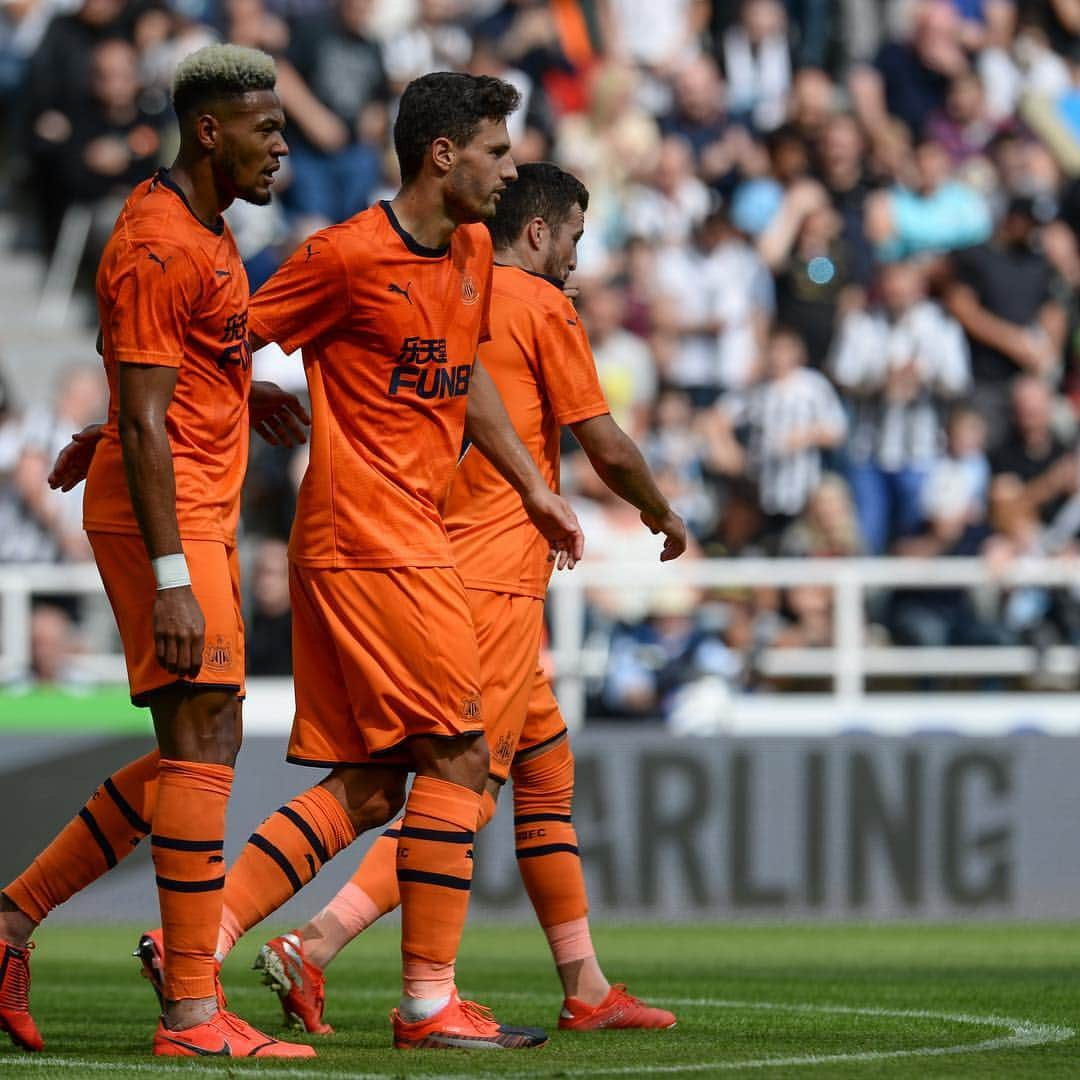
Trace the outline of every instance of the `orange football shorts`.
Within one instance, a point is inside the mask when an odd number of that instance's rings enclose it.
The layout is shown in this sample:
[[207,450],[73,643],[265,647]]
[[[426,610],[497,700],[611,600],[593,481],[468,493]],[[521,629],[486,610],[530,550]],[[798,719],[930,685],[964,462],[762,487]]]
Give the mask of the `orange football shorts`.
[[452,737],[483,733],[478,654],[472,620],[463,584],[455,568],[327,569],[290,565],[294,683],[296,707],[287,760],[297,764],[323,767],[409,762],[406,740],[418,736]]
[[236,549],[218,541],[182,540],[193,589],[205,619],[205,644],[201,669],[195,679],[181,679],[164,669],[157,659],[153,628],[153,606],[156,594],[156,583],[142,537],[137,534],[91,532],[87,535],[119,629],[125,656],[131,699],[135,705],[146,706],[150,692],[181,681],[203,686],[235,689],[242,695],[244,688],[244,637],[239,584],[239,563]]
[[506,781],[515,754],[553,740],[565,732],[566,728],[548,679],[540,667],[539,654],[543,625],[544,601],[534,597],[474,589],[467,591],[479,649],[484,722],[490,754],[489,775],[501,783]]

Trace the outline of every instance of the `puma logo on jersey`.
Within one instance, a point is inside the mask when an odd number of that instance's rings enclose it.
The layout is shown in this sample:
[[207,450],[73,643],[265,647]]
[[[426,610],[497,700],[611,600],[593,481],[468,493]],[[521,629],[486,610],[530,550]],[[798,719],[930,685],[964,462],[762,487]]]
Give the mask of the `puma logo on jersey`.
[[409,292],[411,288],[411,279],[404,289],[393,283],[388,284],[388,291],[392,293],[398,294],[405,298],[411,307],[412,303]]
[[172,256],[167,256],[163,259],[151,251],[148,251],[148,259],[161,267],[163,273],[166,272],[166,264]]
[[306,255],[305,262],[310,261],[313,256],[318,254],[321,252],[318,250],[313,250],[312,244],[308,243],[306,246]]

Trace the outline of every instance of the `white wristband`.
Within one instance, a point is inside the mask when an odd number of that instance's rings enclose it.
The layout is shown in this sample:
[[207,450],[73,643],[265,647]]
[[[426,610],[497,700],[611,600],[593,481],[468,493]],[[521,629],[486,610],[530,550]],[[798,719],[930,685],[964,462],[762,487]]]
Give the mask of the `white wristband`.
[[186,559],[183,553],[177,553],[156,558],[151,560],[158,591],[190,585],[191,581]]

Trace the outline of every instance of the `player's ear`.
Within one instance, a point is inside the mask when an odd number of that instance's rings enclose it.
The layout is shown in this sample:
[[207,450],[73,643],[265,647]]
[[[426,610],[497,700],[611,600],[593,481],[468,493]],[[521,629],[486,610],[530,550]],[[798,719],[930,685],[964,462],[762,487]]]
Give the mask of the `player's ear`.
[[216,117],[208,113],[198,115],[194,122],[194,132],[196,140],[203,149],[209,151],[216,149],[220,143],[220,125]]
[[445,174],[451,170],[456,160],[456,149],[452,140],[444,136],[440,136],[433,140],[430,149],[431,159],[439,173]]
[[547,224],[543,218],[535,217],[529,223],[527,227],[527,234],[530,245],[534,250],[539,250],[543,247],[545,236],[547,232]]

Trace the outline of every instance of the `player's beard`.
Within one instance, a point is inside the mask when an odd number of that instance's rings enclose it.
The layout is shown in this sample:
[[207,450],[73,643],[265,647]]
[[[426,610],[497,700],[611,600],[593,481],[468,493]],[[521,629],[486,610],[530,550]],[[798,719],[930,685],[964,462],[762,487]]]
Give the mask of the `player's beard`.
[[255,185],[262,176],[261,171],[256,174],[256,180],[246,185],[240,179],[251,169],[242,162],[239,154],[234,146],[226,144],[222,149],[218,172],[227,182],[235,196],[254,205],[261,206],[269,204],[271,200],[271,193],[269,189],[261,190]]
[[451,220],[458,224],[469,224],[488,220],[494,216],[497,202],[492,198],[491,186],[469,176],[462,176],[460,170],[448,176],[444,191],[444,202]]

